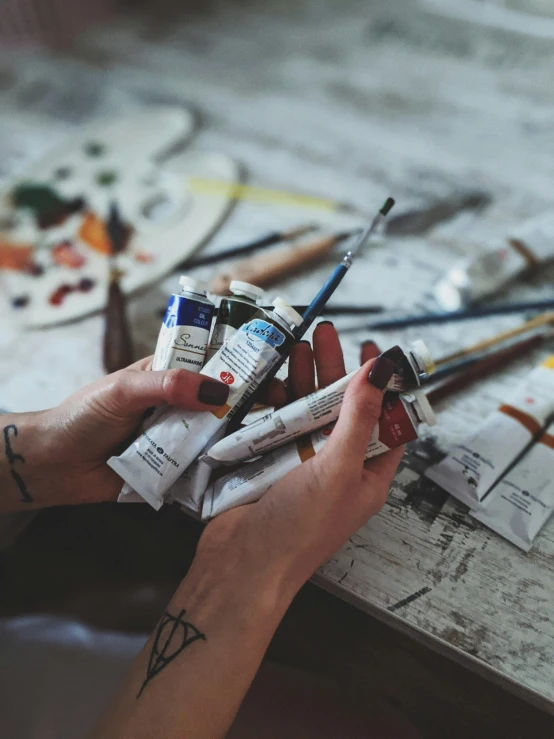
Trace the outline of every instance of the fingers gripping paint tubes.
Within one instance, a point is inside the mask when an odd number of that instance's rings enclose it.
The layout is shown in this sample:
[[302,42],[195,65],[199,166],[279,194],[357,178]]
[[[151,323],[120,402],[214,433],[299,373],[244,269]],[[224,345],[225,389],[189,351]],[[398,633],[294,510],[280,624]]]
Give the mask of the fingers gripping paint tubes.
[[[209,486],[205,493],[202,511],[202,518],[207,519],[238,506],[258,500],[269,488],[293,469],[314,456],[325,444],[329,438],[334,424],[330,424],[265,455],[260,459],[246,465],[240,470],[219,478]],[[435,425],[435,416],[422,390],[414,390],[413,392],[400,395],[386,395],[383,404],[382,414],[374,430],[364,458],[369,459],[404,444],[417,438],[419,424]]]
[[117,457],[113,457],[107,462],[127,483],[156,509],[161,507],[165,493],[203,450],[216,432],[227,423],[237,405],[255,390],[283,355],[287,355],[294,341],[293,328],[302,320],[300,315],[278,297],[274,302],[274,311],[270,313],[260,309],[250,321],[231,337],[201,371],[202,374],[228,384],[230,392],[227,403],[213,412],[194,412],[168,408],[159,417],[130,447]]
[[[209,449],[206,456],[208,463],[230,465],[255,458],[287,443],[305,434],[337,420],[341,407],[345,391],[356,372],[347,375],[329,386],[296,401],[231,434]],[[420,377],[431,372],[434,366],[425,345],[420,341],[415,341],[407,351],[396,345],[381,355],[394,360],[396,367],[395,372],[388,384],[388,388],[397,391],[405,391],[417,388],[420,383]]]
[[554,424],[551,424],[538,440],[525,455],[488,494],[479,508],[470,514],[475,518],[523,550],[530,551],[534,540],[554,510]]
[[470,438],[458,446],[443,460],[426,471],[425,475],[459,500],[473,509],[477,507],[494,484],[540,432],[554,410],[554,354],[531,372],[504,404],[499,407]]

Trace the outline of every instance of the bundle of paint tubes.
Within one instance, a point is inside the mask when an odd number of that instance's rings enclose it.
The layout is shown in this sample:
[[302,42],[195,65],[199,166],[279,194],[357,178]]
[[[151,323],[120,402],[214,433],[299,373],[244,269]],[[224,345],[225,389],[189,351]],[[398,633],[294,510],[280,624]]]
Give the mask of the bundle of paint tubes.
[[470,515],[525,551],[530,551],[535,538],[554,510],[554,422],[554,354],[526,377],[507,400],[463,443],[455,447],[446,458],[426,471],[426,476],[470,508]]
[[[212,412],[189,412],[170,407],[158,408],[144,426],[141,435],[120,455],[107,462],[125,481],[119,501],[145,500],[158,510],[164,502],[177,501],[194,515],[207,519],[239,505],[256,501],[278,480],[308,459],[324,446],[338,417],[345,391],[354,372],[332,384],[226,436],[228,421],[243,409],[251,395],[288,354],[298,335],[304,319],[282,299],[276,298],[271,311],[257,305],[264,291],[248,283],[233,281],[230,286],[231,296],[222,299],[210,338],[210,331],[215,305],[207,298],[205,286],[190,277],[181,277],[182,293],[171,296],[160,333],[153,362],[153,370],[181,367],[227,383],[230,391],[226,405]],[[435,416],[419,384],[435,367],[423,342],[415,341],[408,350],[396,346],[384,353],[395,363],[395,372],[389,382],[381,416],[366,452],[367,459],[416,439],[420,424],[434,425]]]

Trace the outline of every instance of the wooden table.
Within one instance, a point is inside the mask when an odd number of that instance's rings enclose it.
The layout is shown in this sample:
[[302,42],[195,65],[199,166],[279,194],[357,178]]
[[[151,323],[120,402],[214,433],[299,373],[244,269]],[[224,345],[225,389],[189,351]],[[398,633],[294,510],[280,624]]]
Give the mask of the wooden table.
[[[431,283],[468,244],[478,244],[517,220],[550,206],[553,178],[551,129],[554,116],[551,89],[554,60],[550,41],[441,18],[413,2],[355,4],[341,0],[311,5],[284,0],[269,4],[257,0],[244,6],[222,0],[213,11],[191,12],[179,20],[157,9],[156,19],[136,19],[88,34],[76,51],[92,67],[75,67],[85,89],[98,70],[111,70],[104,84],[121,85],[141,96],[173,98],[199,109],[202,122],[194,147],[225,151],[244,162],[254,184],[298,190],[356,202],[370,212],[390,192],[406,207],[459,188],[482,187],[494,196],[494,204],[481,220],[462,218],[432,233],[430,239],[414,238],[392,241],[360,258],[338,298],[411,309],[431,306]],[[526,358],[508,372],[440,405],[438,428],[406,457],[384,510],[361,529],[315,576],[318,585],[554,714],[554,633],[551,616],[554,593],[554,521],[547,526],[527,556],[468,517],[466,509],[420,476],[421,469],[486,415],[540,356]],[[21,336],[4,334],[5,359],[0,370],[0,405],[24,410],[53,404],[100,373],[101,318],[93,317],[77,324],[44,332],[42,364],[29,366]],[[214,250],[281,225],[316,218],[335,228],[359,220],[243,201],[208,248]],[[519,322],[516,316],[448,327],[373,334],[384,347],[400,339],[424,338],[436,355]],[[157,312],[172,281],[132,301],[139,353],[152,351],[159,324]],[[293,302],[307,302],[334,263],[332,259],[275,287]],[[67,60],[27,58],[30,77],[50,74],[67,66]],[[354,367],[366,329],[345,334],[346,360]],[[552,295],[543,274],[510,295]]]

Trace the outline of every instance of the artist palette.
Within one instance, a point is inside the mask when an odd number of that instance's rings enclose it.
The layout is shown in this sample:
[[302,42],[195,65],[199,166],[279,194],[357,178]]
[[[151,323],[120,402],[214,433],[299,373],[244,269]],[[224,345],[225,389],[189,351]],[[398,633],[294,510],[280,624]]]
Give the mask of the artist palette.
[[[11,182],[0,196],[0,280],[3,287],[0,297],[0,321],[27,327],[44,326],[72,320],[105,307],[110,268],[116,264],[123,292],[129,293],[155,281],[173,269],[200,246],[220,224],[229,209],[239,167],[228,157],[216,153],[188,152],[159,163],[167,152],[183,144],[193,131],[192,116],[184,110],[171,107],[158,107],[134,117],[125,117],[83,129]],[[110,209],[115,202],[128,233],[124,249],[114,258],[107,228]],[[229,188],[214,194],[200,193],[188,185],[198,177],[228,182]]]

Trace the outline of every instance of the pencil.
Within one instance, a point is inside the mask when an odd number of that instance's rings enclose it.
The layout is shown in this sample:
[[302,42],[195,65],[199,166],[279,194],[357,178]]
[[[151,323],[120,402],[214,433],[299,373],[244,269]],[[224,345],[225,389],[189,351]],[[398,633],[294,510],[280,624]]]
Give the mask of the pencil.
[[[542,311],[554,309],[554,298],[544,300],[517,302],[486,306],[480,306],[464,310],[437,312],[378,320],[362,328],[374,330],[396,329],[427,324],[436,324],[453,322],[476,319],[497,315],[507,315],[517,313],[523,313],[531,311]],[[345,330],[360,330],[360,326],[356,327],[349,327]]]
[[533,336],[492,354],[482,357],[477,357],[459,361],[438,370],[425,381],[425,385],[433,385],[438,381],[446,378],[446,381],[427,392],[427,398],[431,403],[435,403],[445,398],[475,382],[484,378],[505,367],[510,363],[526,355],[552,337],[551,331]]
[[308,223],[288,230],[271,232],[260,238],[242,245],[232,247],[216,253],[202,256],[185,261],[182,265],[190,268],[203,266],[250,253],[257,250],[274,244],[293,240],[313,231],[317,230],[318,226],[312,223]]
[[498,334],[489,339],[483,340],[476,343],[451,354],[441,358],[435,362],[438,367],[475,353],[481,352],[517,336],[527,332],[550,324],[554,324],[554,312],[547,312],[532,319],[515,328]]

